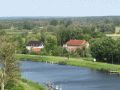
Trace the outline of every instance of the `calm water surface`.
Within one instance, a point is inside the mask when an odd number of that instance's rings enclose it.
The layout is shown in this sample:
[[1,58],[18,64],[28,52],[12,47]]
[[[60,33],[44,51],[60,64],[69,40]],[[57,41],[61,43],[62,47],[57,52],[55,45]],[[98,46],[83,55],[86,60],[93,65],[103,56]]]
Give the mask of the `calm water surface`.
[[27,79],[30,80],[35,81],[33,82],[43,83],[43,84],[49,81],[55,82],[53,83],[62,87],[62,90],[120,90],[120,77],[114,76],[116,75],[111,75],[88,69],[89,68],[83,68],[71,66],[66,66],[53,64],[49,64],[38,62],[23,61],[22,63],[21,61],[21,65],[22,77]]

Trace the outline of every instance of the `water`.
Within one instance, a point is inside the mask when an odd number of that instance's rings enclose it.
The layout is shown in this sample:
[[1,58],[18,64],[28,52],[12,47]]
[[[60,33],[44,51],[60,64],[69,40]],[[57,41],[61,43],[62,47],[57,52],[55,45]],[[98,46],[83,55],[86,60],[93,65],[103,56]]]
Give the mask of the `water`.
[[83,68],[71,66],[66,66],[53,64],[49,64],[38,62],[32,62],[25,61],[21,62],[21,65],[22,77],[32,81],[40,83],[44,83],[50,81],[52,81],[54,84],[59,85],[62,87],[62,90],[120,90],[120,77],[118,77],[114,75],[110,75],[106,73],[104,73],[97,71],[91,70],[87,68]]

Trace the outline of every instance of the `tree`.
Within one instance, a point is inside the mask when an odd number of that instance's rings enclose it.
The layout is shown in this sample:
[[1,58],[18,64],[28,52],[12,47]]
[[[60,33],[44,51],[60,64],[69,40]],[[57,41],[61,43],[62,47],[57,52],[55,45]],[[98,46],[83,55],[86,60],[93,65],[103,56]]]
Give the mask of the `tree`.
[[63,47],[59,46],[55,46],[54,51],[53,50],[52,55],[57,56],[61,56],[63,52]]
[[51,55],[53,53],[57,46],[57,40],[55,36],[50,35],[48,36],[47,37],[45,41],[45,48],[48,54]]
[[56,26],[58,23],[58,21],[54,19],[50,21],[50,25]]
[[[115,50],[116,43],[115,40],[114,40],[110,38],[106,37],[107,38],[101,38],[92,40],[91,43],[91,52],[92,56],[96,58],[98,62],[99,61],[103,61],[112,62],[114,54],[115,55],[116,55]],[[114,59],[115,61],[115,58]]]
[[64,27],[57,31],[57,34],[58,42],[61,46],[62,45],[66,42],[71,39],[84,39],[83,36],[84,38],[84,34],[83,34],[81,29],[76,28],[72,26],[70,26],[66,27],[68,28]]
[[6,33],[4,30],[0,30],[0,36],[3,35],[7,34]]
[[120,64],[120,39],[119,39],[117,40],[116,41],[115,47],[114,54],[115,52],[114,58],[115,58],[114,62],[118,64]]
[[31,22],[27,21],[24,21],[23,24],[23,29],[31,30],[35,27],[34,26]]
[[17,71],[18,70],[15,57],[15,47],[14,43],[11,42],[8,37],[4,36],[0,36],[0,62],[1,66],[0,70],[1,68],[0,73],[0,78],[1,90],[4,90],[6,85],[11,81],[12,84],[13,80],[14,82],[18,74]]
[[66,28],[67,27],[72,24],[72,21],[71,20],[67,20],[65,23]]

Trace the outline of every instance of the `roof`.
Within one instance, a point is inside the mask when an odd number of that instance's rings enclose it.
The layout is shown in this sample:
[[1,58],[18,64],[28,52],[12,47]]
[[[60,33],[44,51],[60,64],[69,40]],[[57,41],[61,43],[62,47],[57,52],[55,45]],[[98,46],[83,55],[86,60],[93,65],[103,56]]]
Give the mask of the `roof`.
[[41,41],[29,41],[27,45],[28,46],[42,46],[43,44],[43,42]]
[[67,45],[74,46],[78,46],[86,44],[88,42],[85,40],[70,40],[66,42]]

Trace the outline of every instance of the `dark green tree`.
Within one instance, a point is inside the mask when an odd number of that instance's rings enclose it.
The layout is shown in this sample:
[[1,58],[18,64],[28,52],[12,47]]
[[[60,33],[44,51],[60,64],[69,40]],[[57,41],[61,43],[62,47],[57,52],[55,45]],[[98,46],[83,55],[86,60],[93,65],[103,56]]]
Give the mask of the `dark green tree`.
[[106,37],[107,38],[101,38],[92,40],[91,43],[91,53],[93,57],[97,59],[97,61],[101,61],[110,62],[111,63],[113,59],[116,59],[112,57],[115,55],[115,51],[114,53],[116,43],[115,40],[114,40],[110,38]]
[[58,21],[54,19],[50,21],[50,25],[56,26],[58,23]]

